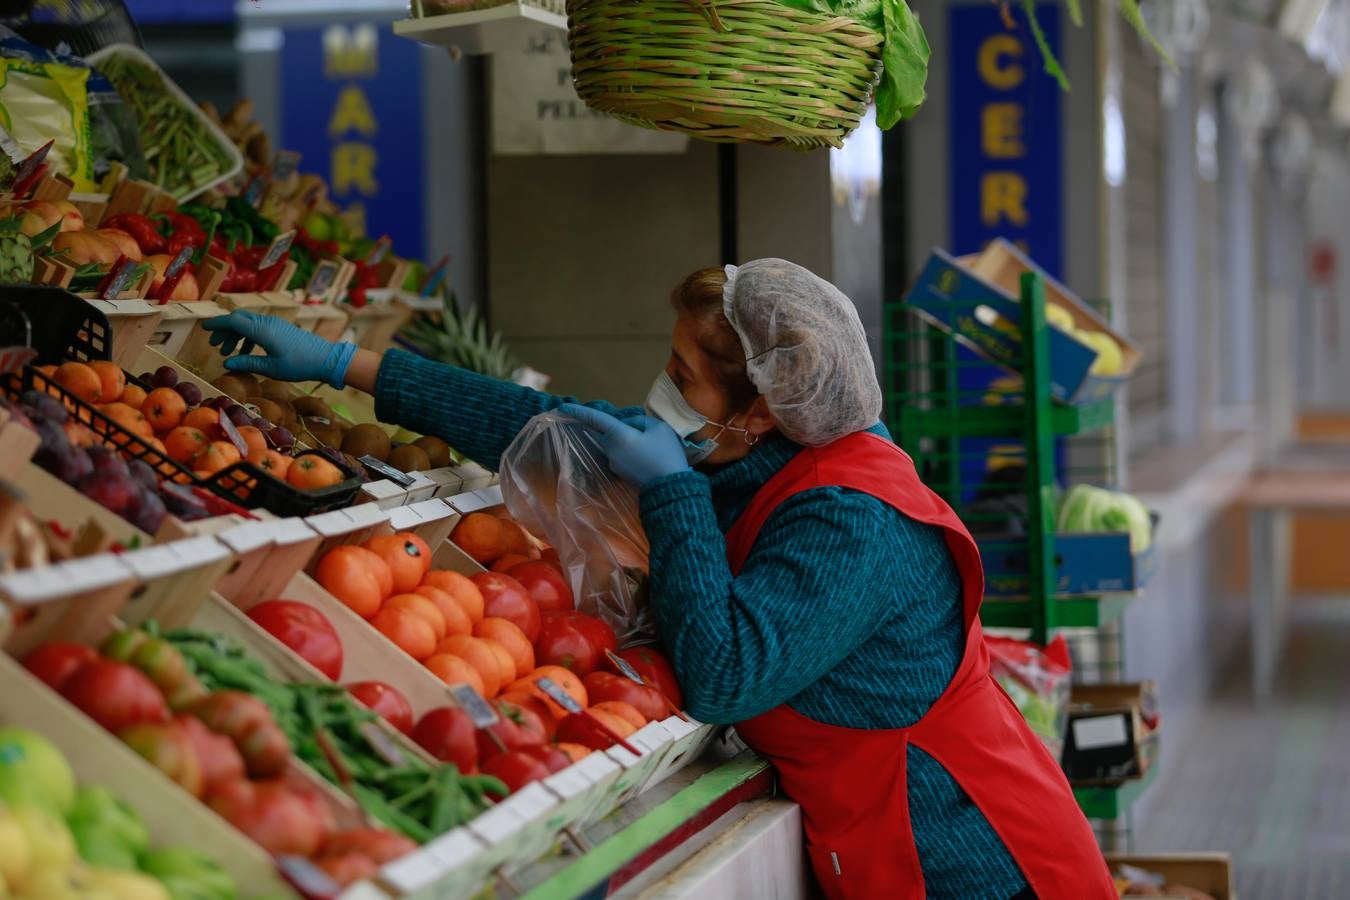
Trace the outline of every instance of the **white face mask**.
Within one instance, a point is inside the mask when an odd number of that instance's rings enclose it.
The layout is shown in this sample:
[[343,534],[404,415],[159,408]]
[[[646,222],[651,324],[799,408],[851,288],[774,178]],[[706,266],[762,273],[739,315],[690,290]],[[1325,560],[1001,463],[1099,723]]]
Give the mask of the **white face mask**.
[[707,459],[718,448],[718,439],[725,430],[737,431],[746,436],[747,442],[752,442],[746,429],[720,423],[710,423],[718,426],[720,430],[712,437],[695,442],[688,439],[711,421],[689,405],[669,374],[663,371],[655,380],[646,400],[647,411],[670,426],[682,440],[687,460],[690,465],[695,465]]

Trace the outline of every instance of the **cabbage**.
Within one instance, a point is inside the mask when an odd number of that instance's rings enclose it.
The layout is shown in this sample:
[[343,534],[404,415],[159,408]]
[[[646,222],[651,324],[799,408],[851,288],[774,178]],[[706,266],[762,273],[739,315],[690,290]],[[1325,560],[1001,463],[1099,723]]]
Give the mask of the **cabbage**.
[[1056,530],[1071,533],[1110,533],[1129,532],[1131,541],[1131,553],[1138,554],[1151,546],[1152,526],[1149,511],[1133,496],[1087,485],[1076,485],[1066,494],[1060,508]]

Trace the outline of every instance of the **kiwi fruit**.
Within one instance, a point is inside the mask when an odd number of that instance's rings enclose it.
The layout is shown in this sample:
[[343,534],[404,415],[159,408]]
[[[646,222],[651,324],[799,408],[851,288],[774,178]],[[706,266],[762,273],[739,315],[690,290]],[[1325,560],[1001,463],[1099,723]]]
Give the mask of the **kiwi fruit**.
[[450,465],[450,447],[444,440],[434,436],[422,436],[413,441],[412,445],[421,448],[427,455],[431,468],[442,468]]
[[299,423],[299,417],[292,404],[288,401],[273,401],[280,410],[280,419],[272,420],[275,424],[285,425],[293,431],[297,430]]
[[312,396],[300,396],[291,401],[296,413],[302,418],[320,418],[332,421],[335,417],[329,405],[320,398]]
[[233,372],[230,376],[236,379],[244,385],[247,397],[260,396],[260,384],[258,378],[251,373],[243,372]]
[[266,399],[279,402],[290,402],[296,393],[287,383],[273,380],[264,380],[259,386],[259,394]]
[[411,443],[394,449],[389,455],[387,462],[396,468],[406,473],[417,471],[424,471],[431,468],[430,461],[427,454],[422,448]]
[[316,417],[305,417],[302,419],[303,425],[303,431],[317,440],[324,446],[335,448],[341,445],[343,436],[341,430],[320,418]]
[[259,415],[275,425],[282,425],[287,417],[285,410],[275,401],[262,397],[257,397],[250,400],[258,409]]
[[249,393],[247,385],[236,375],[232,374],[219,376],[213,383],[213,387],[240,403],[246,402]]
[[371,456],[381,461],[388,459],[391,448],[390,439],[379,426],[372,424],[358,424],[350,428],[344,436],[341,446],[342,451],[356,457]]

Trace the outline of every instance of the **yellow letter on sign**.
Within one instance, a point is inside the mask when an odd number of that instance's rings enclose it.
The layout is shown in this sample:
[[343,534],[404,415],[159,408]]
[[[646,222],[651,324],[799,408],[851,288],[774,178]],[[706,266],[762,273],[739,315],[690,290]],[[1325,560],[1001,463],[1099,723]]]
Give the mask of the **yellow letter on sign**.
[[366,96],[359,86],[352,83],[343,88],[337,100],[328,125],[329,136],[336,139],[349,131],[355,131],[367,137],[372,137],[378,132],[377,124]]
[[982,147],[985,156],[996,159],[1020,158],[1026,155],[1026,149],[1021,140],[1023,129],[1023,105],[1016,103],[989,103],[982,109]]
[[375,149],[367,144],[355,142],[344,142],[333,146],[331,157],[331,173],[333,192],[340,195],[355,189],[368,197],[377,194],[378,187],[373,174],[377,159]]
[[1004,57],[1021,58],[1024,52],[1023,44],[1018,38],[1007,34],[998,34],[990,37],[982,44],[978,53],[978,69],[983,80],[993,88],[1004,90],[1013,89],[1025,79],[1025,69],[1020,63],[1005,61]]
[[1025,204],[1027,193],[1027,183],[1021,175],[1010,172],[990,172],[983,176],[981,184],[981,221],[987,227],[997,226],[1002,218],[1012,225],[1020,227],[1025,226],[1028,220]]

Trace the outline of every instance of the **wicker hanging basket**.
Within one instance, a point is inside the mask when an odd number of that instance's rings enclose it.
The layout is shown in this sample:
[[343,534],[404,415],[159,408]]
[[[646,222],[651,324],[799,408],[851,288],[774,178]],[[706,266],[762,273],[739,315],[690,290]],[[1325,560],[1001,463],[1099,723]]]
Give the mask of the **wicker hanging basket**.
[[683,132],[704,140],[779,145],[805,150],[842,145],[843,139],[859,125],[877,84],[883,35],[850,18],[803,11],[769,0],[568,0],[569,38],[576,91],[589,107],[643,127]]

